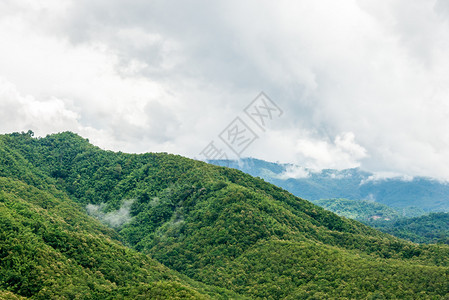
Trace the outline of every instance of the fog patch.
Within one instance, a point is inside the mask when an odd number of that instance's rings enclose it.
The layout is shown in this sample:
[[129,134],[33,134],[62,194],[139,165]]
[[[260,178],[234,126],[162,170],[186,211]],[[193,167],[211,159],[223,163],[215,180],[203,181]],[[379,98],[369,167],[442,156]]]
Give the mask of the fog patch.
[[374,182],[375,183],[380,181],[393,180],[397,180],[405,182],[410,182],[414,180],[414,176],[405,175],[400,173],[392,172],[377,172],[365,179],[361,180],[360,184],[358,185],[362,185],[370,182]]
[[129,199],[131,200],[126,200],[122,203],[121,207],[117,210],[105,213],[104,211],[106,207],[106,203],[102,203],[98,205],[90,204],[87,205],[86,208],[88,214],[98,219],[103,223],[113,228],[119,228],[131,220],[130,209],[131,211],[131,206],[136,199]]
[[371,193],[367,196],[366,196],[364,200],[371,202],[376,202],[376,197]]
[[288,179],[297,179],[308,178],[310,175],[309,171],[305,168],[300,166],[294,165],[288,165],[283,173],[280,174],[276,176],[276,178],[285,180]]
[[161,202],[159,197],[154,197],[149,203],[150,206],[152,207],[156,207]]

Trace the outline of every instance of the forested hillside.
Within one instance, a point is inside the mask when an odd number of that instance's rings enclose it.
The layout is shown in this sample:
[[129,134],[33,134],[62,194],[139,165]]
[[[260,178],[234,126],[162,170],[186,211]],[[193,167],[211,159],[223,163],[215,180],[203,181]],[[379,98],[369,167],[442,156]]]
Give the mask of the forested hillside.
[[[234,169],[220,167],[166,153],[127,154],[101,150],[75,134],[66,132],[41,138],[32,138],[30,133],[5,135],[0,137],[0,174],[4,182],[2,188],[2,219],[9,220],[1,231],[6,237],[1,252],[1,273],[9,275],[0,282],[1,289],[21,296],[43,298],[52,293],[70,298],[78,294],[88,294],[97,297],[134,297],[140,295],[165,297],[260,298],[407,298],[414,299],[434,297],[441,298],[449,294],[449,246],[417,245],[380,232],[353,220],[340,217],[267,182]],[[96,217],[109,228],[92,219],[87,213]],[[15,247],[24,248],[23,252],[12,251]],[[41,265],[49,267],[42,271]]]
[[395,220],[400,218],[401,216],[399,212],[385,205],[376,202],[363,200],[335,199],[323,199],[312,201],[313,203],[333,212],[341,216],[357,220],[362,222],[377,221],[383,220],[384,221],[390,221]]
[[[449,213],[430,213],[426,215],[420,215],[419,212],[409,210],[406,214],[402,214],[401,211],[397,211],[385,205],[376,202],[361,200],[337,199],[321,199],[312,202],[341,216],[357,220],[365,224],[392,235],[418,243],[424,243],[431,244],[440,243],[449,244]],[[403,215],[412,215],[417,213],[420,217],[403,217]]]
[[373,224],[378,229],[401,238],[409,240],[418,243],[442,243],[449,244],[449,213],[431,213],[427,215],[414,218],[404,219],[400,219],[393,222],[377,222]]
[[85,209],[69,199],[65,192],[56,188],[58,182],[30,164],[16,151],[4,144],[5,136],[0,136],[0,299],[21,299],[19,296],[41,299],[135,299],[140,297],[149,298],[207,298],[219,296],[237,297],[235,294],[213,287],[208,287],[174,272],[148,256],[123,246],[117,233],[86,214]]

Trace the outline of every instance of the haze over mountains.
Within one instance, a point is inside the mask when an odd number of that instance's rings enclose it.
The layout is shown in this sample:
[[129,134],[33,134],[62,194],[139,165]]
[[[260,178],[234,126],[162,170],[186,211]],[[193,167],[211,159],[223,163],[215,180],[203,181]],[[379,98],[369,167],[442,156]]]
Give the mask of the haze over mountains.
[[[34,139],[30,132],[0,136],[0,210],[1,217],[0,288],[2,297],[28,297],[36,299],[84,297],[88,299],[185,298],[356,298],[442,298],[449,293],[449,245],[418,245],[378,231],[353,220],[342,218],[267,182],[234,169],[220,167],[165,153],[129,154],[101,150],[79,136],[69,132]],[[109,222],[101,217],[126,211],[124,222]],[[93,206],[103,214],[91,216]]]
[[374,201],[397,209],[406,215],[417,214],[416,208],[425,212],[436,211],[449,211],[449,182],[423,177],[410,177],[398,176],[394,177],[368,172],[357,168],[341,170],[324,169],[319,172],[294,165],[273,163],[251,158],[244,158],[238,161],[233,160],[219,161],[209,161],[218,165],[227,166],[241,170],[253,176],[260,177],[289,191],[299,197],[310,200],[315,200],[335,198],[343,198],[355,200],[365,200]]

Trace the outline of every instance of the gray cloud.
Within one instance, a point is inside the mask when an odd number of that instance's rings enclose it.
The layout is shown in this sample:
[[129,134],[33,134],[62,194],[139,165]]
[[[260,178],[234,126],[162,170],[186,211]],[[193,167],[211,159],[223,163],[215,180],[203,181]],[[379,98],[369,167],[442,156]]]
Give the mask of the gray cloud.
[[[441,14],[442,17],[446,19],[447,22],[449,22],[449,4],[447,1],[441,0],[437,0],[434,6],[434,9],[437,14]],[[449,23],[448,24],[449,26]]]

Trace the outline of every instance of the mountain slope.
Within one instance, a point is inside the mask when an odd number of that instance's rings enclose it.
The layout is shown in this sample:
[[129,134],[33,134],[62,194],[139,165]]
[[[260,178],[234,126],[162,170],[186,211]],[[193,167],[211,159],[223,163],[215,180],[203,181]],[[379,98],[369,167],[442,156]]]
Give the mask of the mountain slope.
[[414,218],[397,220],[393,222],[379,222],[375,224],[375,227],[384,232],[418,243],[442,243],[449,244],[449,213],[431,213],[427,215]]
[[399,213],[395,210],[385,205],[376,202],[363,200],[335,199],[322,199],[312,201],[313,203],[342,216],[364,222],[380,220],[384,220],[389,221],[394,220],[400,218]]
[[341,216],[357,220],[381,231],[413,242],[430,244],[441,243],[449,244],[449,213],[432,213],[412,218],[406,218],[401,215],[395,210],[389,207],[376,202],[360,200],[336,199],[323,199],[313,201],[313,203],[331,211]]
[[[181,298],[238,297],[234,293],[197,283],[168,269],[153,259],[124,246],[118,240],[118,234],[87,215],[61,191],[57,190],[52,184],[53,180],[41,172],[34,173],[37,169],[30,166],[22,156],[3,144],[0,151],[1,167],[0,174],[10,176],[0,178],[0,299],[20,299],[19,295],[39,299],[72,299],[82,297],[86,299],[134,299],[138,297]],[[32,186],[11,177],[21,178],[39,187]]]
[[8,179],[0,178],[1,251],[0,286],[23,296],[44,299],[55,297],[72,298],[80,294],[90,295],[90,299],[117,297],[140,293],[138,289],[145,289],[150,294],[159,289],[172,296],[179,295],[197,297],[202,295],[171,271],[149,258],[126,248],[101,232],[107,230],[95,222],[48,194],[22,183]]
[[[91,145],[87,141],[72,133],[64,133],[37,139],[24,135],[10,135],[1,137],[5,148],[18,153],[30,167],[26,170],[49,177],[57,190],[68,194],[72,200],[83,206],[102,211],[104,216],[117,215],[125,210],[130,202],[129,217],[113,226],[122,240],[132,248],[149,254],[165,265],[205,284],[227,288],[249,297],[290,298],[346,297],[351,298],[380,297],[422,298],[443,296],[449,293],[449,247],[441,246],[416,245],[377,231],[358,222],[340,217],[262,180],[233,169],[219,167],[173,155],[153,154],[134,155],[104,151]],[[205,294],[206,288],[192,285],[193,292]]]

